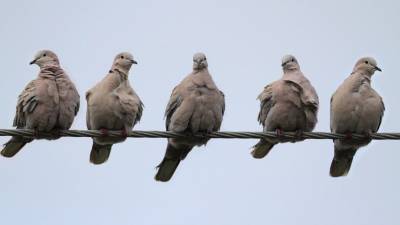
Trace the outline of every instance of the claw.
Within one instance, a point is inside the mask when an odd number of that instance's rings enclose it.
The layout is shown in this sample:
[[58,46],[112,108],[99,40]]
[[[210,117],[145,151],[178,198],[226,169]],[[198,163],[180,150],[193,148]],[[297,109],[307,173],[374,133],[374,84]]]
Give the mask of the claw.
[[296,130],[295,133],[295,137],[293,141],[294,142],[298,141],[302,141],[304,139],[303,136],[303,131],[301,130]]
[[369,131],[364,134],[366,139],[370,140],[371,138],[372,140],[372,133],[373,132]]
[[107,137],[109,133],[107,129],[102,128],[102,129],[99,130],[101,134],[102,137]]
[[54,138],[58,136],[55,135],[55,131],[51,131],[47,132],[38,130],[39,129],[34,129],[33,134],[33,138],[36,139],[45,139],[52,140],[57,138]]
[[36,129],[34,129],[33,135],[37,140],[40,136],[40,132]]
[[52,139],[56,139],[60,138],[60,130],[59,129],[55,129],[57,130],[53,130],[51,133],[52,138],[51,136]]
[[122,129],[121,132],[121,136],[125,138],[128,136],[128,131],[126,129]]
[[279,128],[277,128],[275,132],[276,132],[277,139],[280,139],[278,140],[282,139],[283,135],[283,131]]

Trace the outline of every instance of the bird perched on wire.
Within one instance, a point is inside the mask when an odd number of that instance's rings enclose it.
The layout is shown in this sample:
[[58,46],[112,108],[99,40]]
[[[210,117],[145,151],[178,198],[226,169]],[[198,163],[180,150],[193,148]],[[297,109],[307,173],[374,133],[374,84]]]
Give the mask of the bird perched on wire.
[[[36,54],[34,58],[30,63],[38,65],[40,69],[38,77],[27,85],[19,96],[16,108],[16,112],[13,125],[19,129],[31,129],[35,130],[35,134],[39,136],[41,132],[55,132],[61,130],[66,130],[70,128],[79,109],[79,95],[73,83],[60,65],[59,59],[55,53],[49,50],[41,50]],[[20,137],[14,136],[5,145],[0,154],[6,157],[12,157],[22,149],[25,145],[33,140],[32,138]],[[58,139],[55,135],[46,139]]]
[[[282,78],[266,86],[258,97],[261,103],[258,117],[258,121],[263,125],[265,131],[276,131],[278,136],[283,132],[297,132],[300,140],[301,132],[305,131],[308,132],[313,130],[317,122],[317,115],[319,104],[318,96],[314,88],[309,81],[303,74],[296,58],[291,55],[285,55],[282,60],[283,75]],[[251,153],[254,158],[264,158],[276,143],[288,141],[287,140],[267,139],[262,139],[254,146]]]
[[[129,72],[133,64],[138,64],[130,53],[124,52],[116,55],[111,69],[104,79],[98,83],[86,93],[87,107],[87,128],[90,130],[99,130],[103,133],[104,137],[97,137],[93,138],[93,143],[90,155],[90,161],[94,164],[101,164],[108,160],[111,150],[113,144],[126,140],[127,133],[132,130],[133,126],[140,121],[143,109],[143,103],[130,85],[128,78]],[[107,137],[107,130],[116,130],[121,131],[121,137]]]
[[[350,76],[340,85],[331,98],[330,122],[331,132],[336,133],[347,134],[346,139],[338,139],[334,140],[334,157],[331,164],[330,171],[330,175],[334,177],[346,176],[350,169],[354,155],[359,148],[366,145],[371,142],[370,134],[378,132],[385,109],[383,101],[381,97],[371,86],[371,79],[373,74],[377,71],[382,71],[377,65],[376,60],[370,57],[364,57],[357,61]],[[361,134],[367,137],[363,140],[356,140],[351,138],[351,133]]]
[[[216,86],[208,70],[208,65],[206,57],[203,53],[196,53],[193,57],[193,71],[177,86],[173,90],[165,112],[166,122],[166,131],[194,133],[208,133],[219,130],[222,122],[225,106],[224,95]],[[187,139],[169,138],[166,152],[164,158],[158,167],[158,171],[155,177],[156,180],[164,182],[170,180],[179,164],[187,155],[195,145],[199,146],[204,145],[208,142],[209,138],[191,138]]]

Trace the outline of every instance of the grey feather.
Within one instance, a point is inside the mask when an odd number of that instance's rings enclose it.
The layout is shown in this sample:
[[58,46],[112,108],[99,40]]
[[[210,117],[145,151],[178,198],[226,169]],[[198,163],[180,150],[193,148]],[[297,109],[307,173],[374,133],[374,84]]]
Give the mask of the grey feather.
[[[117,55],[114,60],[112,68],[106,76],[90,90],[86,92],[87,108],[86,118],[87,128],[98,130],[102,129],[107,130],[114,130],[127,132],[132,130],[135,124],[139,122],[142,116],[143,110],[143,103],[130,85],[128,77],[129,72],[134,61],[133,56],[129,53],[124,52]],[[97,164],[104,163],[108,157],[112,144],[124,141],[127,137],[98,137],[93,139],[93,147],[90,159],[91,162]],[[95,156],[99,156],[96,158],[101,158],[104,160],[97,160],[91,159]],[[105,150],[97,151],[96,149],[107,149]],[[102,152],[105,154],[97,154],[97,152]]]
[[[178,85],[173,90],[170,99],[167,105],[165,113],[166,121],[166,131],[197,133],[200,132],[207,133],[219,130],[221,125],[225,108],[225,102],[224,95],[216,86],[207,68],[207,62],[204,54],[200,53],[194,55],[193,71]],[[169,138],[168,144],[164,158],[158,167],[158,171],[155,179],[159,181],[167,181],[171,179],[180,161],[184,159],[194,146],[205,145],[209,139],[205,138],[187,138],[183,139]]]
[[[381,97],[371,86],[371,78],[377,68],[376,61],[371,58],[368,57],[358,60],[351,74],[338,88],[332,96],[331,100],[330,121],[330,125],[332,133],[344,133],[342,134],[353,133],[361,134],[367,136],[378,131],[381,123],[385,108]],[[335,155],[330,168],[330,174],[335,177],[347,175],[350,169],[352,160],[358,149],[370,143],[371,139],[367,138],[364,140],[354,140],[350,139],[340,140],[334,140],[335,151]]]
[[[312,131],[317,123],[317,114],[319,106],[319,101],[318,96],[314,88],[309,81],[303,74],[297,61],[293,56],[288,55],[283,58],[282,64],[284,73],[282,78],[267,85],[258,97],[260,101],[260,110],[258,116],[258,121],[263,127],[264,131],[274,131],[279,130],[288,132],[303,131]],[[279,142],[285,142],[290,140],[263,139],[259,141],[252,149],[251,155],[255,158],[262,158],[269,153],[273,146]]]
[[[24,89],[18,98],[13,125],[18,128],[33,129],[39,132],[50,132],[54,130],[66,130],[70,128],[78,110],[75,106],[79,105],[79,95],[73,83],[63,69],[60,67],[58,58],[54,53],[48,50],[43,50],[38,53],[36,57],[40,70],[37,78],[29,83]],[[6,143],[2,153],[5,157],[10,157],[16,154],[24,145],[33,139],[13,137],[10,141]],[[57,139],[53,137],[48,139]],[[48,55],[45,57],[41,56]]]

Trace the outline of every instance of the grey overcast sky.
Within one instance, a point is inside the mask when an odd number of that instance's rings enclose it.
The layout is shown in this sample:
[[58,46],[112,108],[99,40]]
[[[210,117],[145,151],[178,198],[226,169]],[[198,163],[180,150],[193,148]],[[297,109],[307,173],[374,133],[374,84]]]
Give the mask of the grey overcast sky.
[[[130,73],[130,81],[145,105],[142,121],[134,128],[140,130],[164,130],[163,114],[172,89],[191,69],[193,52],[201,51],[207,54],[210,70],[218,87],[225,92],[227,105],[222,130],[249,131],[262,131],[256,120],[259,108],[256,98],[264,86],[281,76],[280,60],[284,54],[291,53],[297,57],[302,69],[319,93],[320,105],[318,131],[329,131],[329,102],[331,94],[350,73],[357,58],[368,55],[375,57],[384,72],[374,75],[372,85],[384,99],[386,110],[380,131],[389,132],[400,132],[400,108],[398,99],[400,36],[400,5],[398,1],[305,1],[208,0],[196,1],[173,0],[165,1],[82,1],[2,1],[0,12],[0,64],[2,70],[0,128],[11,128],[17,97],[26,84],[37,76],[38,68],[27,64],[39,49],[51,49],[57,53],[64,68],[76,84],[81,96],[81,108],[72,129],[85,129],[86,102],[83,94],[107,73],[116,54],[122,51],[130,51],[139,63]],[[277,145],[265,159],[255,160],[248,153],[257,140],[211,140],[206,147],[196,148],[181,164],[170,183],[154,182],[155,167],[163,157],[166,145],[166,139],[131,139],[114,146],[109,162],[100,166],[89,165],[90,138],[63,138],[55,141],[35,141],[29,144],[13,159],[0,158],[0,224],[36,224],[40,225],[89,224],[209,225],[276,224],[333,225],[400,224],[399,206],[400,202],[400,141],[374,141],[357,154],[349,175],[345,178],[333,179],[328,174],[333,152],[333,143],[328,140],[308,140],[300,143]],[[9,137],[0,137],[1,143],[5,143]]]

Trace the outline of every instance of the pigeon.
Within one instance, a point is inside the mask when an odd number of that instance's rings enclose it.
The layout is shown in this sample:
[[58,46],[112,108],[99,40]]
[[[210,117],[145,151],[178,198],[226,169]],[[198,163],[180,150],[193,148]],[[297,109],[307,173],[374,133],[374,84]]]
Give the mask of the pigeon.
[[[346,139],[334,139],[334,157],[331,164],[330,171],[330,176],[335,177],[346,176],[350,169],[354,155],[360,147],[365,146],[371,142],[370,134],[378,132],[385,109],[383,101],[381,97],[371,86],[371,78],[375,71],[382,71],[377,65],[376,60],[370,57],[363,57],[357,61],[351,74],[339,87],[333,95],[331,99],[330,120],[331,132],[335,133],[346,134]],[[352,133],[364,135],[366,138],[362,140],[356,140],[351,138]]]
[[[52,133],[56,134],[59,130],[66,130],[70,128],[79,109],[79,95],[75,86],[63,69],[60,66],[59,60],[56,54],[49,50],[41,50],[35,56],[33,60],[29,63],[39,65],[40,71],[37,78],[29,83],[24,89],[18,98],[13,126],[19,129],[34,129],[36,138],[45,138],[50,140],[59,138],[54,134],[50,137],[42,137],[39,133]],[[1,156],[12,157],[20,151],[25,145],[33,140],[32,138],[13,136],[5,145],[1,152]]]
[[[207,59],[204,53],[196,53],[193,57],[193,71],[183,79],[181,83],[173,89],[172,93],[165,112],[166,122],[166,130],[175,132],[192,134],[201,133],[205,134],[217,131],[220,129],[225,109],[225,103],[224,94],[216,86],[208,70],[208,64]],[[194,146],[199,146],[204,145],[208,142],[209,138],[169,138],[164,158],[159,165],[155,180],[163,182],[169,181],[173,175],[181,160],[185,158]]]
[[[318,96],[314,88],[309,81],[303,74],[300,69],[299,63],[295,57],[291,55],[285,55],[282,60],[283,75],[282,78],[267,85],[258,97],[261,103],[258,118],[259,123],[264,126],[264,132],[268,132],[273,131],[277,132],[278,138],[283,132],[296,132],[298,137],[296,141],[301,141],[301,132],[308,132],[313,130],[317,122],[317,114],[319,106],[319,101]],[[277,139],[262,139],[254,146],[251,153],[253,157],[258,159],[266,156],[276,143],[290,141],[279,138]]]
[[[100,130],[103,136],[93,138],[93,143],[90,155],[90,162],[94,164],[102,164],[108,160],[111,150],[112,145],[126,140],[127,134],[140,120],[143,112],[143,104],[142,102],[129,83],[128,76],[132,65],[137,63],[131,54],[126,52],[122,52],[116,56],[111,69],[104,79],[98,83],[86,93],[87,107],[87,111],[86,118],[88,130]],[[121,131],[121,137],[107,137],[108,130]]]

